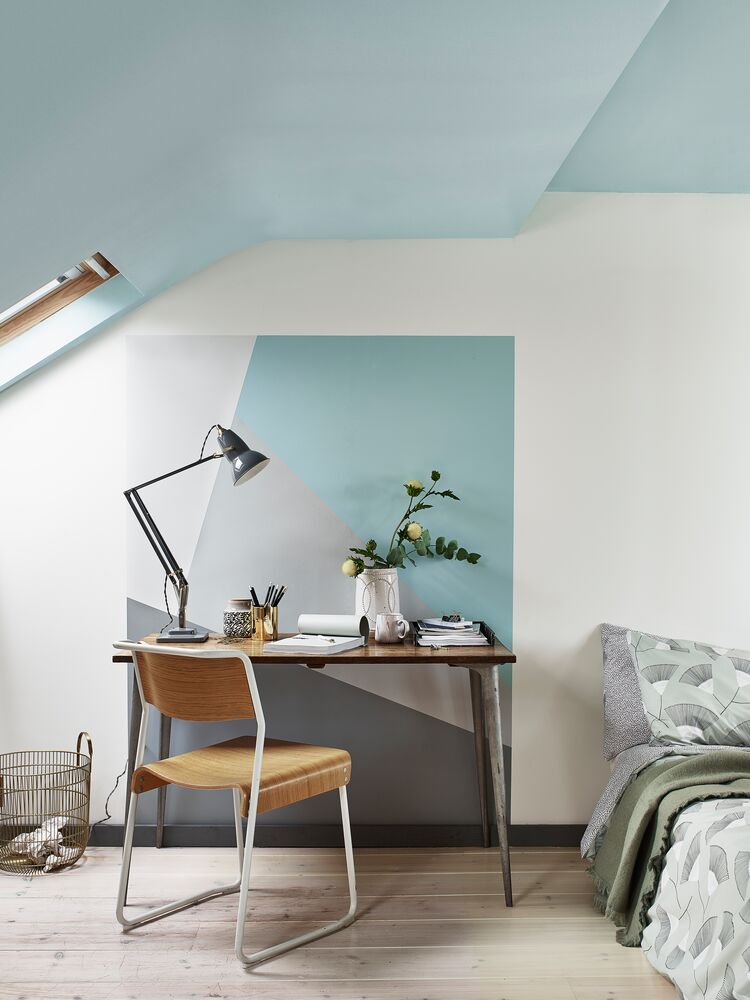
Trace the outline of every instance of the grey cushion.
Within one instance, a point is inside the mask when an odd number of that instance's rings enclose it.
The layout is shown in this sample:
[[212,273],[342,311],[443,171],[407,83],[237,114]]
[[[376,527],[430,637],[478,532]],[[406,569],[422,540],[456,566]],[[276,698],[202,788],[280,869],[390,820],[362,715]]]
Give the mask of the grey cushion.
[[601,635],[603,655],[604,687],[604,726],[603,751],[606,759],[610,760],[619,753],[631,747],[650,743],[652,735],[643,707],[639,682],[627,639],[628,629],[610,624],[601,624]]

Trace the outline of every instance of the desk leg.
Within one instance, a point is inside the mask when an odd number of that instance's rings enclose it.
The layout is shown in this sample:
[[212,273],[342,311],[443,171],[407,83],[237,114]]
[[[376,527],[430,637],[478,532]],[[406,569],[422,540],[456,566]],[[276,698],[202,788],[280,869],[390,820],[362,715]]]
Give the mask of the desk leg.
[[[157,801],[156,848],[163,848],[166,803],[167,785],[162,785],[157,792]],[[160,718],[159,757],[162,760],[169,756],[170,752],[171,729],[172,719],[162,714]]]
[[[134,669],[131,669],[130,714],[127,769],[126,774],[127,778],[125,812],[125,817],[127,818],[132,791],[132,780],[141,722],[143,712],[141,699]],[[124,902],[127,903],[127,891]]]
[[487,790],[487,768],[484,719],[482,700],[482,685],[480,675],[473,670],[469,669],[474,736],[476,764],[482,829],[483,848],[489,848],[491,843],[490,834],[490,825]]
[[498,836],[500,848],[506,906],[513,906],[510,861],[506,812],[506,798],[503,745],[501,727],[500,678],[500,665],[480,666],[485,723],[489,741],[489,755],[494,794]]
[[143,710],[137,681],[133,669],[131,679],[129,737],[128,744],[127,777],[125,811],[127,817],[131,794],[133,773]]

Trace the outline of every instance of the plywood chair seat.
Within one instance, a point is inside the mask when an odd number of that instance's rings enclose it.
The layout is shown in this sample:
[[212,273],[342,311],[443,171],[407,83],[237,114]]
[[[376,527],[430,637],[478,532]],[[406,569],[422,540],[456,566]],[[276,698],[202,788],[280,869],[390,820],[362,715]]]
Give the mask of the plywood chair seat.
[[[263,748],[257,813],[264,813],[344,786],[349,782],[351,774],[351,758],[346,750],[282,741],[266,738]],[[198,789],[238,789],[241,794],[241,813],[245,819],[248,815],[256,748],[255,736],[242,736],[237,738],[143,765],[134,772],[132,790],[138,794],[169,784]]]
[[[355,919],[357,907],[356,878],[346,789],[351,778],[351,757],[345,750],[267,739],[265,718],[252,663],[243,651],[231,648],[198,650],[121,641],[115,647],[132,652],[136,679],[143,706],[125,834],[116,915],[125,932],[222,895],[239,892],[238,916],[235,932],[235,954],[242,964],[250,967],[344,928]],[[244,938],[251,867],[257,815],[333,790],[338,791],[349,893],[349,909],[339,918],[294,937],[250,953],[245,951]],[[240,872],[237,880],[142,912],[134,917],[125,915],[135,830],[137,805],[141,794],[168,784],[197,789],[226,789],[232,792],[235,830]],[[256,733],[146,764],[143,760],[151,707],[168,717],[191,722],[209,722],[256,719]],[[243,815],[248,821],[243,839]]]

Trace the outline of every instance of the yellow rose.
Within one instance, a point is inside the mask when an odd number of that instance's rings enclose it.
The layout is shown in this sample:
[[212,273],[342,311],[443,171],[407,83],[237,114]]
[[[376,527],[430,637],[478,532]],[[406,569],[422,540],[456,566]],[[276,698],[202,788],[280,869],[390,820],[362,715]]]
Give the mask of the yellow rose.
[[423,529],[420,523],[414,522],[410,522],[406,528],[406,534],[410,541],[415,541],[422,537]]
[[405,485],[409,488],[418,491],[424,489],[423,484],[419,479],[414,479],[409,481]]
[[341,572],[348,577],[353,577],[357,575],[357,566],[354,560],[348,557],[341,565]]

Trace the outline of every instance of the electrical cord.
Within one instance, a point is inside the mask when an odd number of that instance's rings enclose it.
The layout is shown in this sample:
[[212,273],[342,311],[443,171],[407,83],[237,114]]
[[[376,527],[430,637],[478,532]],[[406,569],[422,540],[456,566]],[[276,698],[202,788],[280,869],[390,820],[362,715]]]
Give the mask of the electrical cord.
[[90,828],[90,833],[96,827],[106,822],[112,818],[109,809],[109,803],[112,797],[118,788],[120,779],[126,774],[128,765],[126,760],[125,766],[119,775],[117,776],[115,784],[107,796],[104,807],[105,817],[92,824]]
[[209,429],[205,436],[201,449],[199,458],[203,459],[204,455],[204,451],[209,437],[214,429],[218,429],[219,425],[214,423]]
[[169,616],[169,621],[163,625],[163,626],[160,630],[159,634],[163,634],[165,630],[170,627],[174,621],[174,617],[171,612],[168,601],[167,586],[169,575],[165,573],[164,584],[164,600],[167,613]]

